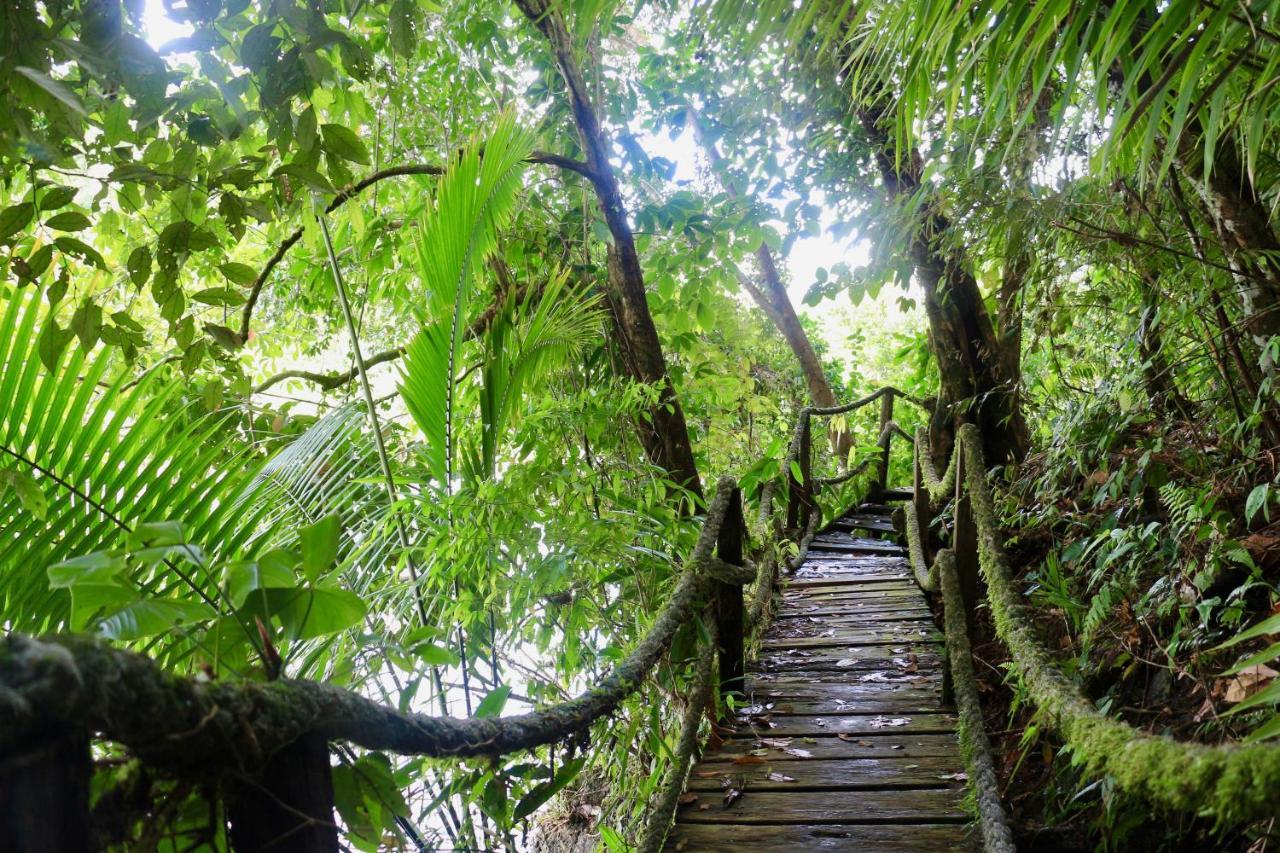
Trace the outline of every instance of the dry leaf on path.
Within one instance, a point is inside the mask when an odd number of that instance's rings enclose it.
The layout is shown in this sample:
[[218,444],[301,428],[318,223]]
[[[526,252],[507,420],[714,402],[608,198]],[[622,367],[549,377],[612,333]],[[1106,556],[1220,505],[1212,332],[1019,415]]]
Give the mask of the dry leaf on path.
[[794,747],[789,747],[782,750],[786,753],[800,759],[808,759],[813,757],[813,755],[810,751]]
[[797,782],[795,778],[779,772],[769,772],[766,777],[769,781],[778,782]]
[[679,796],[678,801],[679,805],[688,805],[698,801],[699,797],[698,794],[691,792],[685,792]]
[[1243,701],[1273,679],[1277,677],[1280,673],[1264,664],[1259,664],[1240,671],[1227,684],[1224,697],[1227,702],[1236,703]]

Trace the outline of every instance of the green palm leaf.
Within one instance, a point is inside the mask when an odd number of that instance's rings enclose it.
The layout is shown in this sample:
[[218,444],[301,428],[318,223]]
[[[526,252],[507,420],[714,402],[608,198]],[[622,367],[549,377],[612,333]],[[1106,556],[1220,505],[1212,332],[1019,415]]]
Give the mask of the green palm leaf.
[[[66,629],[71,616],[70,598],[64,589],[50,590],[49,566],[81,555],[127,546],[130,532],[145,524],[164,521],[179,522],[187,541],[216,543],[216,552],[231,553],[244,544],[250,527],[230,523],[235,494],[243,489],[254,468],[233,445],[234,436],[227,415],[209,415],[182,398],[180,383],[165,383],[150,375],[132,385],[110,349],[101,348],[87,353],[76,346],[40,359],[38,327],[53,320],[38,297],[18,294],[0,300],[0,466],[12,488],[0,488],[0,596],[9,628],[27,631]],[[173,597],[188,602],[216,603],[219,587],[204,563],[164,561],[135,567],[124,579],[151,597]]]
[[439,181],[435,202],[422,216],[416,254],[417,270],[426,294],[427,309],[421,315],[422,328],[406,349],[400,390],[408,410],[425,435],[427,466],[435,481],[447,490],[453,474],[454,410],[457,370],[470,308],[471,294],[478,269],[496,246],[498,230],[510,218],[521,183],[522,165],[532,149],[533,136],[517,124],[515,114],[504,113],[487,139],[474,139]]

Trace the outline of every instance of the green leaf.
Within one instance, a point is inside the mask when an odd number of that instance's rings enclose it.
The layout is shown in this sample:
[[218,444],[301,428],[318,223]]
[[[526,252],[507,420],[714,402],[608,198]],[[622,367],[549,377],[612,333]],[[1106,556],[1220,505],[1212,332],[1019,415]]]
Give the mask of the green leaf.
[[211,306],[232,307],[244,304],[247,298],[243,293],[228,287],[204,288],[192,294],[191,299]]
[[357,135],[350,129],[342,125],[325,123],[321,127],[324,149],[344,159],[364,165],[369,165],[371,161],[367,148]]
[[490,692],[476,707],[475,716],[479,718],[496,717],[500,715],[512,690],[511,686],[503,685]]
[[1245,509],[1246,520],[1251,522],[1260,509],[1263,510],[1265,519],[1270,522],[1268,500],[1270,484],[1264,483],[1255,487],[1247,497]]
[[275,174],[296,178],[315,189],[325,193],[331,193],[335,191],[329,180],[312,168],[301,164],[291,163],[277,169]]
[[394,0],[389,11],[389,41],[394,51],[403,56],[412,56],[416,45],[416,36],[414,32],[414,20],[416,11],[412,0]]
[[135,602],[101,621],[98,627],[98,633],[108,639],[125,641],[163,634],[183,625],[215,618],[216,614],[209,606],[203,603],[178,601],[165,599],[148,599]]
[[411,653],[424,664],[430,666],[456,666],[460,661],[459,657],[449,649],[425,641],[412,646]]
[[56,230],[71,232],[79,231],[89,227],[91,223],[87,216],[75,211],[66,211],[55,215],[44,222],[45,226]]
[[53,186],[46,190],[39,200],[40,210],[47,212],[59,209],[72,201],[77,193],[77,188],[66,186]]
[[252,267],[246,264],[235,262],[227,262],[219,265],[219,270],[228,280],[237,285],[246,286],[250,285],[257,279],[257,271]]
[[1280,735],[1280,715],[1276,715],[1267,722],[1251,733],[1245,738],[1244,743],[1253,743],[1269,739]]
[[41,331],[37,344],[38,353],[44,367],[52,372],[56,371],[61,354],[74,334],[71,330],[61,329],[51,315],[46,321]]
[[320,575],[331,567],[336,559],[340,543],[341,529],[338,517],[334,515],[329,515],[312,524],[302,528],[299,534],[303,573],[310,580],[314,582]]
[[33,68],[22,66],[18,66],[13,69],[34,83],[73,112],[82,117],[87,117],[86,111],[79,97],[62,83],[53,79]]
[[364,616],[366,609],[364,602],[351,591],[329,588],[313,588],[297,590],[266,589],[266,596],[272,612],[278,617],[287,634],[293,639],[304,639],[340,632],[357,625]]
[[35,214],[35,205],[29,202],[23,202],[6,208],[0,211],[0,240],[6,239],[17,233],[29,223]]
[[42,522],[47,519],[48,505],[48,499],[33,476],[27,471],[19,469],[0,470],[0,484],[6,483],[15,493],[26,511]]
[[130,254],[126,262],[126,266],[131,282],[137,287],[141,288],[148,280],[151,274],[152,260],[150,249],[146,246],[141,246],[134,249]]
[[553,779],[535,786],[520,800],[513,813],[513,821],[520,821],[532,814],[576,778],[586,762],[586,757],[582,756],[571,761],[565,762],[558,770]]
[[250,594],[255,591],[268,588],[291,589],[295,588],[296,580],[292,566],[285,565],[274,559],[261,559],[257,561],[231,563],[225,567],[223,579],[229,597],[234,607],[238,608],[243,607]]
[[102,327],[102,311],[100,307],[90,302],[85,301],[78,307],[71,320],[69,328],[80,340],[82,348],[87,351],[92,349],[99,339]]
[[128,535],[128,545],[131,550],[154,547],[163,547],[184,544],[186,539],[182,526],[178,521],[159,521],[140,524]]
[[50,588],[70,588],[83,584],[102,584],[113,579],[126,565],[123,556],[109,552],[103,551],[83,555],[54,564],[47,569]]
[[1276,633],[1280,633],[1280,613],[1266,619],[1217,646],[1215,650],[1225,649],[1239,643],[1259,636]]

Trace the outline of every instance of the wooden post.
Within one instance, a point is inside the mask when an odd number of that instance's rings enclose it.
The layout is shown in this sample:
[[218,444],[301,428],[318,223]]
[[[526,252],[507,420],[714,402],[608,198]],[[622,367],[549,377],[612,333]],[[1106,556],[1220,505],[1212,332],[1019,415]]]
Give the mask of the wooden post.
[[60,853],[95,849],[90,832],[90,782],[92,766],[88,737],[83,734],[63,731],[36,742],[20,753],[0,756],[0,848],[15,853]]
[[956,459],[956,497],[954,515],[953,549],[955,556],[956,569],[970,638],[974,633],[978,583],[978,554],[976,532],[966,482],[966,460],[963,443],[957,441],[953,449]]
[[811,456],[811,416],[806,412],[801,415],[800,440],[796,462],[802,476],[798,480],[794,471],[787,470],[788,486],[787,530],[793,533],[801,532],[806,528],[813,503],[812,471]]
[[333,787],[327,740],[318,735],[305,735],[272,756],[258,778],[237,783],[229,798],[230,835],[233,849],[239,853],[296,853],[337,851],[339,847],[334,811]]
[[891,390],[887,390],[881,397],[881,403],[878,439],[880,447],[880,457],[878,461],[876,478],[873,487],[877,501],[886,490],[889,467],[892,435],[884,432],[893,419],[895,393]]
[[[721,696],[734,692],[743,693],[745,685],[745,662],[744,643],[745,623],[742,585],[715,581],[715,588]],[[741,491],[735,487],[717,537],[716,552],[719,558],[734,565],[743,566],[745,529]]]

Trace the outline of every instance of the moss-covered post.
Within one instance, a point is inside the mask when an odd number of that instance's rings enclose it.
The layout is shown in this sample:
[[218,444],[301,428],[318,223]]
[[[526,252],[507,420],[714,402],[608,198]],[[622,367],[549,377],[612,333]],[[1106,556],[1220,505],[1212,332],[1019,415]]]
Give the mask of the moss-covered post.
[[59,731],[37,740],[27,748],[0,755],[0,848],[17,853],[36,853],[93,850],[90,835],[90,778],[92,770],[88,738],[79,732]]
[[914,445],[913,503],[924,564],[929,566],[933,557],[933,550],[929,532],[932,524],[929,493],[925,481],[921,462],[922,454],[927,452],[927,448],[922,448],[918,439]]
[[979,561],[976,530],[966,483],[966,470],[971,461],[967,459],[964,445],[958,442],[955,448],[956,480],[956,496],[954,514],[953,548],[955,555],[956,569],[962,596],[969,636],[973,637],[975,625],[975,610],[977,603]]
[[[716,618],[722,695],[743,691],[745,686],[744,635],[745,631],[743,593],[743,586],[718,580],[713,584],[716,600]],[[717,537],[716,554],[722,561],[738,566],[743,566],[745,526],[740,489],[735,487],[732,491],[729,503]]]
[[879,500],[887,488],[887,482],[889,469],[892,435],[888,428],[893,419],[895,393],[891,389],[885,391],[880,400],[879,435],[879,457],[877,461],[877,469],[873,489],[874,500]]
[[804,529],[813,508],[811,428],[811,414],[806,410],[801,413],[799,443],[794,460],[795,467],[787,470],[788,490],[787,530],[795,533]]
[[232,847],[238,853],[310,853],[327,853],[339,850],[328,744],[323,736],[308,733],[272,756],[258,777],[237,780],[228,798]]

